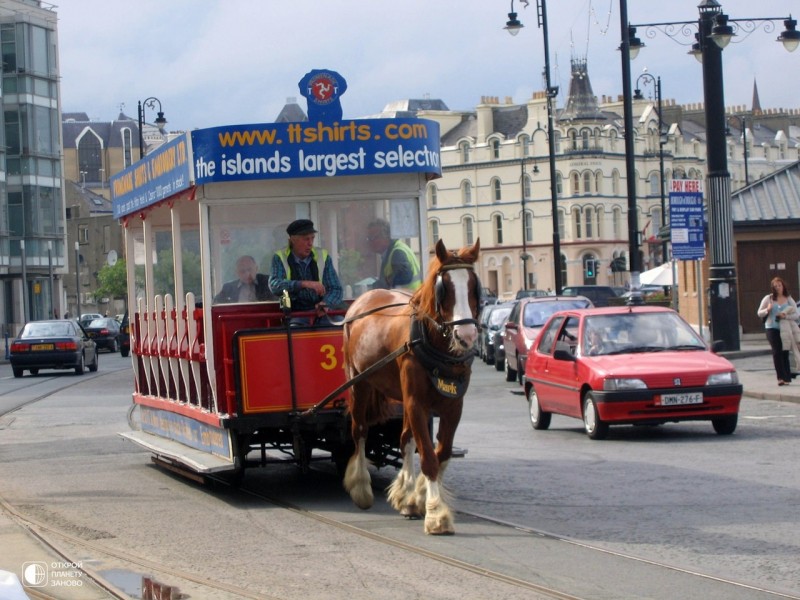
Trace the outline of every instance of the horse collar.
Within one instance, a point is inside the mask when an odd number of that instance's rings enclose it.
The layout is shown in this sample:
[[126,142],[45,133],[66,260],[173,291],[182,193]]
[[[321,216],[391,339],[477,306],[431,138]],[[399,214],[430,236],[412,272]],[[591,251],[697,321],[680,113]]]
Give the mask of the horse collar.
[[[470,352],[464,355],[456,356],[439,350],[430,343],[426,327],[422,323],[416,316],[412,316],[411,323],[410,342],[411,350],[427,372],[433,386],[441,394],[450,398],[459,398],[464,396],[469,386],[471,365],[475,356],[474,352]],[[467,367],[466,373],[462,368]]]

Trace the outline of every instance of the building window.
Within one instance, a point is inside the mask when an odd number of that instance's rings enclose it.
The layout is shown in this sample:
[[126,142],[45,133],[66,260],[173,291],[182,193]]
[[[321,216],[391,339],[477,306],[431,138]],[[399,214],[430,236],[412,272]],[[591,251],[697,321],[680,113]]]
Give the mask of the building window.
[[438,191],[436,185],[428,185],[428,203],[429,207],[434,208],[438,205]]
[[132,163],[132,133],[131,129],[126,127],[121,132],[122,137],[123,155],[124,167],[129,167]]
[[472,204],[472,187],[470,181],[464,181],[462,184],[462,204],[467,205]]
[[496,160],[500,158],[500,141],[494,138],[491,142],[491,152],[492,158]]
[[651,213],[652,227],[652,236],[658,236],[658,235],[663,224],[662,218],[662,214],[660,208],[654,208]]
[[593,221],[595,213],[591,207],[587,207],[585,210],[585,229],[587,238],[594,238],[594,225]]
[[434,245],[438,242],[440,238],[439,233],[439,223],[435,220],[431,220],[429,223],[431,244]]
[[501,183],[499,179],[495,178],[492,182],[492,188],[493,198],[494,202],[498,202],[502,200],[501,187]]
[[93,131],[89,130],[78,140],[78,162],[81,178],[81,182],[100,182],[100,169],[102,168],[101,145],[100,140]]
[[525,211],[524,218],[524,234],[526,243],[533,243],[533,214],[529,211]]
[[614,208],[612,214],[612,221],[613,239],[621,239],[620,224],[621,226],[621,210],[618,208]]
[[462,164],[470,163],[470,146],[468,142],[464,141],[459,144],[460,153],[461,155],[461,160]]
[[495,242],[497,245],[503,244],[503,220],[502,215],[498,214],[493,217],[494,224]]
[[655,173],[651,173],[649,181],[650,185],[650,194],[655,196],[660,195],[660,190],[659,177],[658,173],[653,172]]
[[569,132],[570,146],[571,150],[577,150],[578,148],[578,138],[577,133],[574,129]]
[[561,136],[560,132],[555,131],[557,132],[553,132],[554,148],[554,150],[556,154],[560,154],[561,152]]
[[582,212],[580,208],[576,207],[573,211],[574,226],[575,236],[576,239],[582,239],[583,235],[582,218]]
[[563,178],[561,174],[562,173],[556,173],[556,193],[557,197],[559,197],[563,196]]
[[581,132],[582,144],[582,150],[590,150],[590,130],[585,129]]
[[531,198],[531,179],[527,174],[523,176],[523,180],[522,184],[523,188],[523,198],[527,200]]
[[78,229],[78,242],[84,244],[89,242],[89,230],[87,225],[80,225]]
[[603,176],[601,171],[597,171],[595,174],[595,191],[598,195],[602,193],[603,189]]
[[580,190],[580,179],[578,173],[573,173],[571,177],[572,183],[572,195],[574,196],[579,194]]
[[592,191],[591,186],[592,188],[592,172],[586,171],[583,175],[583,194],[590,194]]
[[474,242],[473,220],[471,216],[464,217],[463,226],[463,236],[465,241],[465,245],[471,246]]
[[530,151],[531,145],[529,136],[525,135],[520,136],[520,141],[522,152],[522,157],[526,157],[530,156]]
[[565,211],[562,209],[558,209],[558,225],[559,235],[560,239],[565,239],[566,235],[565,220]]
[[615,169],[612,174],[612,195],[619,195],[620,176],[619,172]]

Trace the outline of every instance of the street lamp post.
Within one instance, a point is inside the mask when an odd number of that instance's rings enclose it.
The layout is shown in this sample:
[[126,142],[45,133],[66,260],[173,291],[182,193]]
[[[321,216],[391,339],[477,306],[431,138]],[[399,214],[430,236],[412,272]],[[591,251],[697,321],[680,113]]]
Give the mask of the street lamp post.
[[75,273],[76,295],[76,317],[80,319],[81,310],[80,301],[80,274],[79,251],[79,242],[76,241],[74,244],[75,260],[76,274]]
[[[554,131],[554,100],[558,93],[559,87],[551,85],[548,27],[547,23],[546,0],[537,0],[538,25],[543,32],[545,69],[544,67],[547,104],[548,126],[547,136],[548,142],[551,200],[552,225],[553,229],[554,285],[556,294],[560,294],[563,286],[561,266],[562,268],[560,241],[558,208],[556,182],[555,144]],[[517,18],[517,14],[514,10],[514,0],[511,0],[511,10],[508,14],[508,20],[505,29],[512,35],[516,35],[523,26]]]
[[[800,45],[800,33],[796,29],[797,21],[791,18],[770,17],[764,18],[730,19],[723,12],[717,0],[702,0],[698,6],[699,18],[697,22],[689,21],[641,24],[627,27],[644,27],[657,29],[669,36],[687,33],[688,27],[697,24],[696,42],[690,53],[700,58],[703,66],[703,82],[706,128],[707,160],[707,203],[708,208],[710,264],[709,275],[709,304],[712,341],[722,341],[725,350],[739,350],[740,346],[737,281],[733,249],[733,225],[730,197],[730,175],[728,171],[725,135],[725,115],[722,52],[735,34],[734,29],[729,23],[743,23],[748,34],[763,22],[766,31],[774,30],[774,22],[783,20],[785,29],[777,39],[791,52]],[[620,0],[621,7],[627,0]]]
[[150,97],[145,100],[138,102],[138,117],[139,139],[140,159],[145,156],[145,149],[143,131],[144,123],[144,110],[146,106],[153,109],[158,105],[157,116],[155,123],[162,134],[163,134],[165,125],[167,124],[167,120],[165,119],[160,100],[154,97]]
[[21,271],[22,285],[23,307],[22,315],[24,323],[27,323],[29,312],[28,287],[27,276],[27,260],[25,242],[23,238],[20,242]]
[[[527,234],[528,230],[527,225],[526,203],[527,195],[527,191],[530,190],[530,185],[526,191],[526,177],[525,165],[528,158],[524,157],[520,159],[521,171],[521,204],[522,252],[521,256],[523,271],[523,281],[522,290],[528,290],[528,262],[529,256],[527,250]],[[539,169],[535,163],[532,170],[533,174],[539,174]]]
[[[654,85],[656,97],[658,114],[659,148],[660,199],[660,204],[662,225],[666,224],[667,220],[666,205],[665,180],[664,159],[664,146],[666,142],[666,133],[664,129],[662,105],[662,93],[661,80],[660,76],[656,77],[648,73],[642,73],[637,79],[634,94],[634,99],[643,99],[640,87],[640,82],[649,83]],[[668,248],[666,238],[662,239],[662,263],[667,262],[668,258]]]
[[54,285],[53,273],[52,258],[52,240],[48,240],[47,244],[48,260],[48,272],[50,295],[50,317],[55,318]]

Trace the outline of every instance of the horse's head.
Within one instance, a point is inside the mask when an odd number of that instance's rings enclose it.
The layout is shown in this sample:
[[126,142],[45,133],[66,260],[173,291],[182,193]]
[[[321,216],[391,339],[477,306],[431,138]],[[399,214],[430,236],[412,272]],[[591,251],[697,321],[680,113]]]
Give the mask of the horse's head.
[[478,239],[473,246],[456,251],[448,251],[441,239],[436,244],[436,257],[432,260],[426,282],[429,291],[432,285],[433,295],[428,294],[430,305],[425,307],[425,292],[420,289],[420,308],[434,315],[443,334],[450,336],[450,349],[453,353],[462,354],[471,349],[477,340],[478,333],[477,320],[480,305],[481,289],[480,279],[473,269],[479,255],[480,243]]

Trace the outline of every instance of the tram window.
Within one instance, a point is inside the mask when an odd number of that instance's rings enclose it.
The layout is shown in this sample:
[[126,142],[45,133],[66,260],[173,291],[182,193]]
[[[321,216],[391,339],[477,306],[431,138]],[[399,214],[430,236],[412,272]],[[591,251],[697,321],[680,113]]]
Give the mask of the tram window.
[[257,273],[269,278],[272,256],[287,243],[286,227],[291,221],[308,216],[308,204],[287,202],[278,204],[215,206],[211,207],[209,217],[211,236],[211,277],[214,302],[238,302],[229,294],[221,294],[225,283],[237,282],[237,262],[243,257],[251,257],[255,260]]
[[412,197],[387,200],[320,201],[315,203],[285,201],[278,203],[210,207],[209,218],[211,237],[211,277],[213,294],[219,295],[225,283],[236,280],[237,260],[243,256],[253,256],[257,265],[257,273],[269,276],[273,254],[286,246],[288,239],[286,228],[294,219],[307,218],[313,219],[317,231],[315,245],[329,253],[345,292],[345,299],[354,298],[372,287],[381,276],[382,256],[374,251],[368,239],[368,225],[379,219],[389,223],[392,239],[399,239],[410,248],[418,266],[422,255],[419,221],[419,198]]

